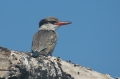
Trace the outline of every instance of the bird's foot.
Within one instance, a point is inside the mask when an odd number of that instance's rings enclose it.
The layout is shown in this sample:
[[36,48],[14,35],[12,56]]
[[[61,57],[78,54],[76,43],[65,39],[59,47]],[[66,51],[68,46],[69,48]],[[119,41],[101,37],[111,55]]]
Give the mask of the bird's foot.
[[52,56],[52,53],[49,53],[49,56]]

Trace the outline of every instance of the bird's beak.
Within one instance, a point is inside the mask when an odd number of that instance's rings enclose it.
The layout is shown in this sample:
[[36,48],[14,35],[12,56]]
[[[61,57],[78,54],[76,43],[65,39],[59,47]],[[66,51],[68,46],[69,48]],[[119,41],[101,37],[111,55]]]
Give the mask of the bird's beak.
[[72,24],[71,23],[73,22],[62,21],[60,21],[54,24],[61,26],[62,25]]

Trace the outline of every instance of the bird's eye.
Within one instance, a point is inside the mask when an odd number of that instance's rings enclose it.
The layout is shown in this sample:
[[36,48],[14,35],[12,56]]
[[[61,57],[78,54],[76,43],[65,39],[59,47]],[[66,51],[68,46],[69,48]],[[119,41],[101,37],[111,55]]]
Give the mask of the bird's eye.
[[56,23],[56,21],[48,21],[52,24]]

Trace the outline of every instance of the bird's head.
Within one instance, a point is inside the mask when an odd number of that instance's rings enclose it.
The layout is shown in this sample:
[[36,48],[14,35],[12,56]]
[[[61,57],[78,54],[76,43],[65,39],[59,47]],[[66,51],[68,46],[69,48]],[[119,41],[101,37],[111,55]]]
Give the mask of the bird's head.
[[57,18],[53,17],[49,17],[42,19],[39,23],[39,27],[40,29],[38,30],[55,30],[61,26],[64,25],[71,24],[71,22],[63,21],[59,21]]

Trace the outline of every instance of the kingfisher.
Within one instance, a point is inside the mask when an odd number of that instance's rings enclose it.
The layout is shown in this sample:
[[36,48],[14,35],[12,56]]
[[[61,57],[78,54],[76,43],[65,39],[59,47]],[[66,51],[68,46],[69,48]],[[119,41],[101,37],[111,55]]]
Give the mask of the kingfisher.
[[58,18],[54,17],[49,17],[42,19],[39,23],[39,28],[38,32],[35,33],[33,37],[32,44],[32,54],[33,52],[32,56],[34,57],[38,57],[39,55],[43,55],[48,56],[48,55],[52,56],[52,53],[54,49],[57,42],[58,36],[57,32],[56,31],[60,26],[70,24],[72,23],[68,21],[59,21]]

